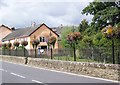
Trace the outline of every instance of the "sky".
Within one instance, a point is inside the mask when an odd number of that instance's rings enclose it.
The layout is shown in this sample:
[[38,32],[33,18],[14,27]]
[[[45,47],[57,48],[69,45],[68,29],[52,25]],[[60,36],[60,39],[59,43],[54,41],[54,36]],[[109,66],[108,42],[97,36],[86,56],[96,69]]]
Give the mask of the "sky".
[[10,27],[21,28],[30,26],[32,22],[36,22],[34,23],[39,24],[44,23],[50,27],[56,27],[61,25],[61,24],[66,26],[67,25],[78,25],[83,19],[87,19],[90,22],[92,18],[92,16],[88,15],[89,16],[83,15],[82,16],[81,12],[92,0],[59,0],[0,0],[0,25],[3,24]]

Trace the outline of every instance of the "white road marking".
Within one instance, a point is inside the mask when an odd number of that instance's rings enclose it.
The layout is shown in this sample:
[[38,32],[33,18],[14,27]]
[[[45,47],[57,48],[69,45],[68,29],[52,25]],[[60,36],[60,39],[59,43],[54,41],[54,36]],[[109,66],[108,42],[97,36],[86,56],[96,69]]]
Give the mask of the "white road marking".
[[22,78],[26,78],[23,76],[19,75],[15,73],[9,73],[11,74]]
[[76,76],[80,76],[93,79],[101,80],[108,81],[112,82],[119,83],[119,82],[120,81],[107,79],[95,77],[84,75],[72,73],[60,71],[48,69],[44,68],[40,68],[38,67],[32,66],[21,64],[11,62],[5,61],[1,61],[4,62],[13,64],[17,65],[15,64],[28,67],[33,68],[45,70],[55,72],[67,74]]
[[0,70],[1,71],[7,72],[7,70],[1,69]]
[[34,82],[39,83],[44,83],[36,80],[35,80],[31,80]]
[[0,71],[3,71],[5,69],[0,69]]
[[[84,77],[94,79],[107,81],[118,83],[119,81],[112,80],[106,79],[95,77],[84,75],[72,73],[60,71],[48,69],[36,67],[33,68],[35,68],[45,70],[54,72],[66,74],[76,76]],[[30,66],[29,66],[27,67],[32,67]]]

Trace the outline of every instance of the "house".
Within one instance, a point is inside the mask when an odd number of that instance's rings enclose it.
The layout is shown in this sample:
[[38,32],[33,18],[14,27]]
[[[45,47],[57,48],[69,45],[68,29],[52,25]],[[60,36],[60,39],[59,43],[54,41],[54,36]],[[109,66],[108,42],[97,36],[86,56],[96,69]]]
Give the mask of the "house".
[[29,27],[17,29],[11,33],[6,36],[6,37],[2,39],[4,44],[5,43],[11,42],[13,46],[13,44],[16,40],[17,41],[20,43],[23,41],[27,41],[28,42],[28,46],[27,44],[26,49],[29,49],[27,50],[32,49],[33,49],[33,47],[31,41],[35,38],[39,40],[40,42],[39,46],[38,44],[38,50],[39,48],[42,49],[48,49],[48,47],[47,40],[49,36],[53,36],[56,37],[56,40],[55,47],[53,48],[58,49],[59,48],[58,41],[58,39],[59,35],[45,24],[43,23],[44,24],[35,25],[34,23]]
[[4,25],[1,25],[0,28],[0,48],[2,45],[2,39],[8,35],[8,34],[12,33],[12,29],[11,29],[8,27]]

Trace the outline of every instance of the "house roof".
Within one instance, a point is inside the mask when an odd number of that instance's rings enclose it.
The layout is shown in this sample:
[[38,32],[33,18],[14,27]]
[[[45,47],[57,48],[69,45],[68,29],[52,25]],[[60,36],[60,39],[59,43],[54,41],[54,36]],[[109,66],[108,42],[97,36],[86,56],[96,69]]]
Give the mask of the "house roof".
[[29,27],[18,29],[17,29],[8,35],[4,38],[3,37],[2,41],[6,41],[16,38],[24,37],[32,35],[32,34],[42,26],[44,25],[58,36],[59,36],[59,35],[46,25],[44,23],[40,25],[37,25]]
[[0,27],[4,27],[10,30],[11,30],[9,27],[2,24]]

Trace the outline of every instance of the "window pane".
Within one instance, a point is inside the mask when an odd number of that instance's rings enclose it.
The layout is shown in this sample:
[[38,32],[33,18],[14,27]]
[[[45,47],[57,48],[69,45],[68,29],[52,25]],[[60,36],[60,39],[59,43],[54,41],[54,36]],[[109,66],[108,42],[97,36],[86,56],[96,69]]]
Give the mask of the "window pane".
[[40,36],[40,42],[42,42],[42,38]]
[[43,36],[43,42],[45,42],[45,38]]

